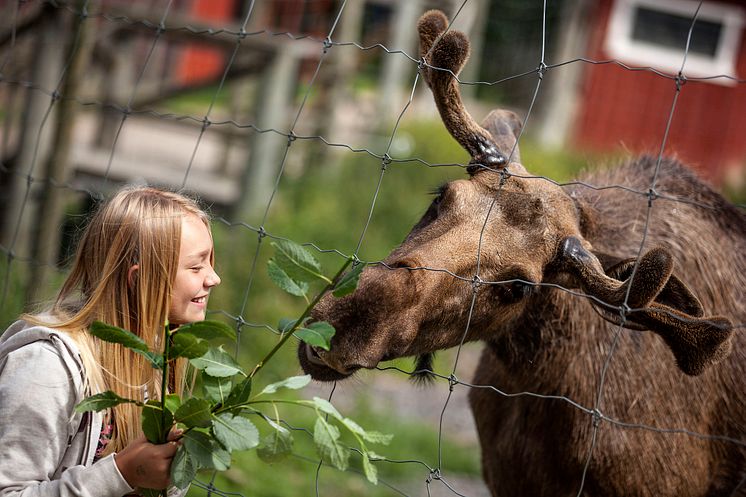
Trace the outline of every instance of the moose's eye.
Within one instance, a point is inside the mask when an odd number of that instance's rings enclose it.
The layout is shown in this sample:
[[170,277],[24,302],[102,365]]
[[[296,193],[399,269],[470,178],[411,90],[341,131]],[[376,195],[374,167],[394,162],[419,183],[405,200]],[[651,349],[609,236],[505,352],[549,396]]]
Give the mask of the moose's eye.
[[500,301],[503,303],[509,304],[518,302],[529,296],[533,292],[534,284],[524,275],[517,275],[501,279],[505,283],[498,283],[494,284],[494,290]]

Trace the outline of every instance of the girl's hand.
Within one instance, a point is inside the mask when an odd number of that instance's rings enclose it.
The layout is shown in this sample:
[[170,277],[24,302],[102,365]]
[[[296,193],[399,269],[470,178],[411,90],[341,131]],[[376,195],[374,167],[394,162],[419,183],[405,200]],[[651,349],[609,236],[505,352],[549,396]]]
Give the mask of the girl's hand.
[[182,430],[173,429],[169,434],[168,442],[164,444],[151,444],[143,435],[134,440],[124,449],[115,455],[115,461],[120,472],[130,486],[134,488],[165,489],[170,483],[170,470],[171,462],[180,443],[176,440],[182,435]]

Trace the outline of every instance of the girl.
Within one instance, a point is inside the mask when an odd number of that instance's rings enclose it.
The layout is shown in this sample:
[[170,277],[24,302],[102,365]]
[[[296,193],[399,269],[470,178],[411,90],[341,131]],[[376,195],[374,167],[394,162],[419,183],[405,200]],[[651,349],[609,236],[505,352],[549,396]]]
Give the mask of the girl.
[[[120,345],[104,342],[86,332],[94,319],[127,329],[144,339],[155,350],[162,350],[162,329],[167,319],[173,326],[204,319],[208,294],[221,281],[214,269],[214,253],[208,218],[195,202],[179,194],[143,187],[122,189],[93,216],[80,241],[74,264],[51,309],[43,314],[23,316],[0,337],[0,497],[54,496],[119,497],[141,488],[163,489],[168,486],[170,466],[180,434],[173,430],[168,444],[154,445],[147,442],[140,430],[140,409],[132,404],[122,404],[104,413],[77,414],[73,409],[85,396],[111,389],[121,396],[141,400],[161,395],[160,371],[153,369],[141,356]],[[169,385],[178,393],[184,392],[185,361],[178,361]]]

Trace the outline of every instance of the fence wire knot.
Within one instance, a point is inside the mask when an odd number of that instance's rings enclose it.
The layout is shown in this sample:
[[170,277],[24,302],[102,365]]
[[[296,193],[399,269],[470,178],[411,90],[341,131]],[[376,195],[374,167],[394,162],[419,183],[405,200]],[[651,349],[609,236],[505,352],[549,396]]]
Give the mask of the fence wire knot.
[[202,121],[202,129],[204,130],[208,128],[212,123],[207,116],[205,116]]
[[61,93],[57,90],[54,90],[51,95],[51,97],[53,101],[54,102],[58,101],[61,97]]
[[237,34],[237,35],[239,42],[244,39],[248,36],[248,34],[242,26],[241,28]]
[[214,494],[212,493],[218,491],[217,487],[215,487],[212,481],[205,486],[205,490],[207,491],[206,497],[210,497]]
[[295,135],[293,131],[290,131],[287,136],[287,146],[289,147],[291,146],[293,142],[297,140],[297,136]]
[[660,196],[657,191],[653,188],[650,188],[647,195],[648,199],[648,206],[651,206],[653,201],[659,198]]
[[471,283],[473,292],[477,292],[479,288],[483,285],[483,281],[480,277],[479,275],[476,275],[472,278]]
[[424,58],[425,57],[423,57],[419,59],[418,64],[418,72],[420,72],[425,68],[427,67],[427,63]]
[[426,481],[427,484],[431,483],[434,480],[441,480],[441,475],[439,467],[434,469],[431,469]]
[[548,70],[548,68],[547,64],[543,61],[541,61],[537,69],[537,73],[540,80],[543,80],[543,78],[545,74]]
[[267,233],[264,227],[262,226],[260,226],[257,231],[258,239],[261,242],[262,239],[267,236]]
[[382,157],[381,161],[382,163],[381,169],[385,171],[392,162],[392,159],[388,153],[385,153]]
[[682,87],[686,84],[687,80],[686,76],[681,72],[679,72],[676,77],[675,79],[676,91],[680,91]]
[[329,49],[333,46],[333,43],[330,37],[328,36],[324,39],[323,44],[323,52],[326,53],[327,53]]
[[455,386],[460,383],[457,377],[456,377],[454,373],[450,374],[448,379],[449,387],[449,391],[453,391]]
[[594,408],[592,414],[592,424],[594,428],[598,428],[599,427],[602,420],[602,415],[600,411],[596,408]]
[[626,316],[631,312],[631,309],[626,302],[622,303],[619,307],[620,325],[624,325],[625,324],[627,320]]
[[243,326],[248,324],[248,322],[244,320],[243,315],[239,315],[235,317],[237,332],[240,332]]

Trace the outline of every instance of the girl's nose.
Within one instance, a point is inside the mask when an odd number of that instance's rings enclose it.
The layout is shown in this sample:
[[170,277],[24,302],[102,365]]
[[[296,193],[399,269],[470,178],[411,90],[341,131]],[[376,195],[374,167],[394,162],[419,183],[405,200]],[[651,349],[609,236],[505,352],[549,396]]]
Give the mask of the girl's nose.
[[211,274],[208,274],[205,280],[205,286],[209,288],[215,286],[219,285],[221,283],[221,279],[217,273],[212,267],[210,273]]

